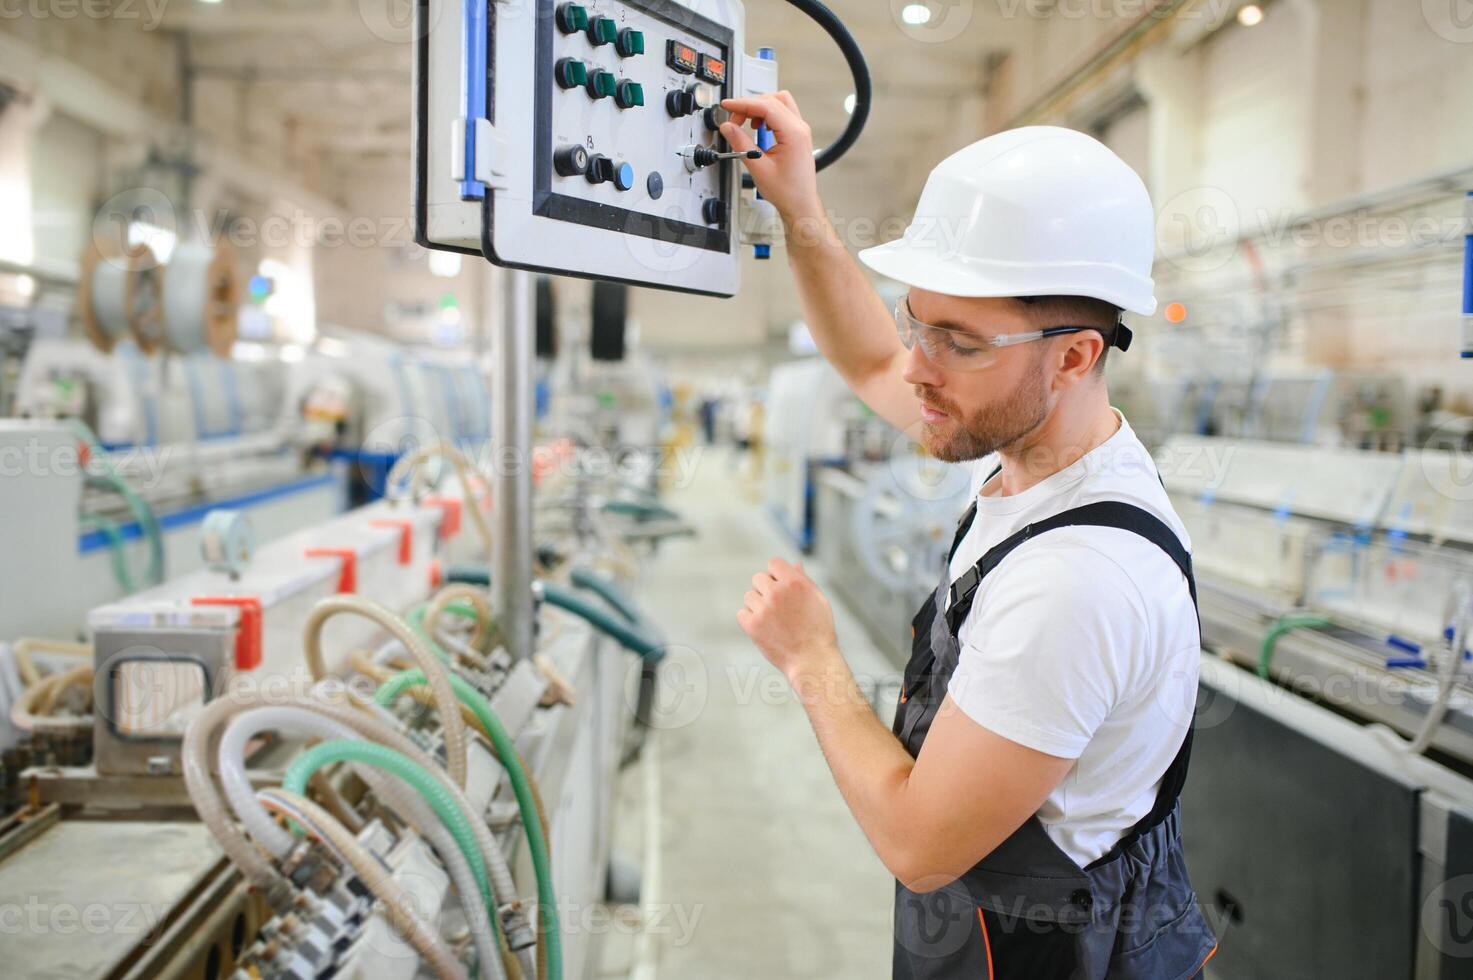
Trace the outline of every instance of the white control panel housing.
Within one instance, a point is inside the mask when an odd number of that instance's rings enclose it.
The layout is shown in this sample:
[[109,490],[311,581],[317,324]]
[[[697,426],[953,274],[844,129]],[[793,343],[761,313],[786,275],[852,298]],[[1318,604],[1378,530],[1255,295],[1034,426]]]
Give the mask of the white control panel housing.
[[[726,149],[703,110],[742,89],[741,73],[750,64],[764,91],[775,86],[776,65],[743,58],[744,9],[738,0],[511,0],[486,7],[486,93],[484,118],[468,118],[465,82],[467,6],[462,2],[419,0],[416,58],[414,196],[417,239],[427,247],[479,254],[502,266],[714,295],[732,296],[739,284],[737,208],[742,164],[728,159],[694,169],[686,163],[694,148]],[[467,174],[466,130],[474,134],[472,173]]]

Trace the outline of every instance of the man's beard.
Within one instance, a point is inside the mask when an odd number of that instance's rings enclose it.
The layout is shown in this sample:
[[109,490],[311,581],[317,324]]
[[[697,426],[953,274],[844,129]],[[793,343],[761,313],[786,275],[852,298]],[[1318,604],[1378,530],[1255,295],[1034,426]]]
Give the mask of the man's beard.
[[955,405],[940,399],[928,386],[916,385],[916,394],[922,400],[948,413],[956,429],[941,442],[938,433],[932,430],[925,446],[937,459],[950,463],[980,459],[997,451],[1013,447],[1042,424],[1048,414],[1047,398],[1043,371],[1039,368],[1023,378],[1014,394],[979,410],[968,419],[960,419]]

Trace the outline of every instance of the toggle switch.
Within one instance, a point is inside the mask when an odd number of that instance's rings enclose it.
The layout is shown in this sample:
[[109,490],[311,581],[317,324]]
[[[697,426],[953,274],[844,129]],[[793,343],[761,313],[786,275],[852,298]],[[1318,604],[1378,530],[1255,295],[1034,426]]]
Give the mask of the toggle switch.
[[617,78],[609,71],[599,69],[591,72],[586,85],[589,96],[596,100],[614,96],[617,89]]
[[595,154],[590,157],[586,171],[586,179],[593,184],[601,184],[614,179],[616,167],[613,159],[601,154]]
[[599,16],[592,19],[587,31],[590,43],[596,47],[611,43],[617,40],[619,31],[616,23],[612,18],[605,16]]
[[692,144],[681,148],[677,153],[682,159],[688,172],[694,173],[724,160],[741,159],[760,159],[764,154],[759,150],[722,152],[707,146]]
[[616,103],[622,108],[626,109],[645,105],[645,100],[643,86],[639,83],[628,80],[618,82],[615,95]]
[[562,3],[557,8],[555,17],[556,23],[560,31],[565,34],[573,34],[587,29],[589,25],[588,13],[585,6],[575,3]]
[[694,100],[686,90],[676,90],[668,93],[666,100],[667,113],[673,118],[682,118],[689,115],[695,111]]
[[632,28],[624,28],[618,33],[616,48],[620,56],[627,58],[645,54],[646,48],[645,36],[643,32]]
[[561,88],[570,89],[585,85],[588,80],[587,66],[580,60],[575,58],[562,58],[556,62],[554,72],[557,83]]

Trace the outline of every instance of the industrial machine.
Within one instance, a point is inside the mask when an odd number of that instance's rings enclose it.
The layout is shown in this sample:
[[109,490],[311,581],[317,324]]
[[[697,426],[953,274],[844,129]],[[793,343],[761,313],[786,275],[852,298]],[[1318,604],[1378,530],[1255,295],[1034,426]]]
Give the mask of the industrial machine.
[[[428,247],[480,254],[500,265],[723,296],[734,295],[739,286],[739,243],[751,244],[764,259],[780,229],[775,210],[757,197],[718,135],[724,98],[778,90],[775,49],[747,54],[743,8],[738,0],[692,3],[664,0],[536,1],[525,5],[458,5],[441,0],[417,3],[415,195],[416,240]],[[862,53],[837,18],[816,0],[790,0],[836,39],[855,77],[856,108],[843,135],[817,156],[820,169],[839,158],[858,137],[869,110],[870,84]]]
[[[610,470],[604,435],[624,436],[596,416],[533,443],[532,283],[521,271],[499,280],[506,309],[486,362],[458,354],[410,356],[362,340],[328,337],[264,370],[223,362],[231,288],[208,251],[187,251],[206,288],[185,293],[132,249],[88,259],[78,284],[86,336],[107,359],[39,355],[25,396],[31,418],[0,425],[0,449],[104,460],[6,483],[5,529],[32,581],[0,580],[7,603],[0,658],[0,700],[9,708],[0,781],[0,894],[20,897],[26,928],[0,931],[6,976],[131,978],[590,977],[599,963],[596,933],[576,926],[606,898],[638,895],[637,879],[611,862],[611,795],[619,766],[636,755],[658,712],[657,667],[666,646],[657,626],[631,599],[644,561],[662,539],[692,531],[655,496],[651,471]],[[518,4],[417,3],[414,217],[422,245],[480,254],[502,266],[730,296],[738,287],[738,244],[769,248],[776,223],[717,140],[720,96],[776,88],[773,52],[747,56],[741,4],[638,0]],[[130,450],[186,448],[200,475],[227,472],[250,440],[283,437],[271,450],[243,453],[243,474],[280,455],[316,479],[355,466],[373,491],[286,528],[245,506],[199,514],[195,562],[176,560],[168,515],[129,485]],[[88,592],[71,551],[82,519],[95,512],[96,530],[130,570],[149,559],[137,589]],[[861,54],[838,20],[816,0],[792,0],[838,40],[855,71],[858,104],[844,135],[818,162],[837,160],[863,127],[871,93]],[[124,499],[131,521],[114,520],[89,498],[96,480]],[[247,433],[247,400],[286,414]],[[63,921],[73,908],[107,920],[76,933]],[[608,390],[653,388],[635,368]],[[90,418],[114,444],[85,436],[73,422]],[[658,420],[660,395],[633,408]],[[28,598],[11,622],[12,588]]]
[[1214,965],[1223,977],[1372,976],[1454,977],[1465,972],[1467,951],[1457,919],[1473,867],[1473,681],[1467,652],[1473,612],[1473,516],[1454,454],[1432,449],[1395,453],[1192,436],[1171,438],[1156,454],[1162,477],[1192,538],[1205,648],[1192,772],[1183,800],[1187,852],[1198,894],[1214,909],[1222,945]]

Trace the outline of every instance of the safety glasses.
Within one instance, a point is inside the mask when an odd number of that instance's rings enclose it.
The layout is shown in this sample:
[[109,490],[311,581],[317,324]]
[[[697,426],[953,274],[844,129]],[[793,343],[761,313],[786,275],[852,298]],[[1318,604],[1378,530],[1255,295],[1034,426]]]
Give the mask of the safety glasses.
[[915,318],[911,312],[907,295],[901,298],[894,309],[894,317],[901,342],[910,351],[918,340],[927,359],[941,369],[964,372],[984,369],[996,362],[1002,349],[1061,335],[1081,332],[1096,328],[1080,326],[1059,326],[1032,331],[983,337],[969,332],[930,325]]

